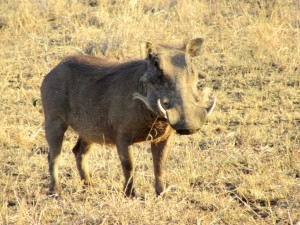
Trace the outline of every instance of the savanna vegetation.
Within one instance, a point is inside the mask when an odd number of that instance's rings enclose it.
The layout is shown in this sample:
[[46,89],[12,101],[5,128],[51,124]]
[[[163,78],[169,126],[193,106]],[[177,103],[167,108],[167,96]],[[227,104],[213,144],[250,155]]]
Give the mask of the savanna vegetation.
[[[66,1],[44,0],[0,0],[0,216],[0,224],[300,224],[300,3],[296,0],[240,0],[209,0],[157,0],[153,1],[139,0],[70,0]],[[76,144],[77,135],[69,130],[64,141],[60,172],[63,194],[58,199],[47,195],[49,182],[47,155],[48,149],[44,136],[43,113],[40,98],[40,86],[44,76],[64,57],[71,54],[84,54],[102,56],[121,61],[140,57],[140,43],[146,41],[170,43],[183,41],[200,36],[205,38],[204,47],[197,63],[201,71],[207,74],[206,86],[211,87],[218,100],[214,113],[198,134],[184,137],[177,136],[167,164],[167,190],[162,197],[156,197],[153,186],[154,178],[149,143],[135,145],[135,155],[137,163],[135,184],[139,198],[124,198],[122,192],[123,176],[116,149],[104,146],[94,145],[88,161],[95,186],[84,190],[81,184],[71,148]]]

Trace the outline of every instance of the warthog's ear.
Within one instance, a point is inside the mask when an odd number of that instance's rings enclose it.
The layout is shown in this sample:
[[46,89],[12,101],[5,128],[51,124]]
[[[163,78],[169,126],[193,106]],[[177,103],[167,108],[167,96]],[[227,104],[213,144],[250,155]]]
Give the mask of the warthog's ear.
[[197,39],[193,39],[187,43],[186,48],[186,54],[187,54],[192,57],[195,57],[200,55],[201,48],[204,41],[204,39],[202,38],[195,38]]
[[144,42],[140,44],[140,48],[141,56],[144,58],[150,58],[150,59],[155,57],[157,54],[157,50],[155,46],[150,42]]

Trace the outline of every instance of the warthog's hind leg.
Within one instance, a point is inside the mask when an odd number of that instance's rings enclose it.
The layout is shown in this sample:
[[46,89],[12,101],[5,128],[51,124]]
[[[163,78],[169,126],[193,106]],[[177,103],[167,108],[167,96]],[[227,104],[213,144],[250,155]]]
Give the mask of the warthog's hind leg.
[[85,185],[89,185],[90,183],[89,168],[87,163],[86,162],[88,153],[90,149],[90,143],[89,143],[85,141],[80,137],[79,137],[76,144],[72,150],[75,156],[76,160],[76,164],[81,178],[84,182]]
[[124,188],[124,192],[127,197],[135,197],[136,194],[133,185],[134,164],[133,148],[131,147],[129,142],[125,140],[121,139],[119,139],[117,143],[117,149],[118,153],[122,166],[123,172],[125,179]]
[[64,134],[68,126],[59,121],[49,120],[51,119],[46,119],[45,122],[45,127],[46,137],[49,147],[48,161],[49,163],[50,181],[50,185],[49,189],[51,194],[56,194],[60,192],[60,189],[58,181],[58,165],[59,157],[61,153],[61,150],[63,139]]

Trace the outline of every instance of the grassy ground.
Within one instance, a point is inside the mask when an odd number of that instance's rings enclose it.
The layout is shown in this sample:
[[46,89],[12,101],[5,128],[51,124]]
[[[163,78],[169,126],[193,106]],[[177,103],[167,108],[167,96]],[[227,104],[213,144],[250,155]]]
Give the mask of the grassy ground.
[[[138,0],[123,1],[77,0],[68,1],[42,0],[0,0],[0,148],[0,224],[300,224],[300,34],[300,3],[296,0],[259,1],[173,0],[168,1],[158,0],[154,1]],[[70,150],[76,142],[76,134],[68,132],[64,143],[60,174],[64,195],[59,199],[54,199],[46,195],[49,181],[47,158],[48,148],[44,137],[43,118],[39,88],[43,78],[65,55],[78,54],[104,55],[112,59],[123,60],[139,57],[139,45],[140,41],[167,42],[188,39],[200,36],[205,38],[204,54],[199,60],[199,67],[208,74],[207,85],[212,87],[218,102],[215,112],[199,134],[189,137],[176,137],[176,143],[170,154],[167,170],[168,191],[164,197],[155,198],[153,184],[153,173],[149,144],[137,145],[135,152],[137,161],[136,184],[138,193],[145,200],[124,198],[121,193],[123,180],[120,163],[115,149],[95,145],[89,160],[94,181],[97,185],[84,192],[81,186],[74,159]]]

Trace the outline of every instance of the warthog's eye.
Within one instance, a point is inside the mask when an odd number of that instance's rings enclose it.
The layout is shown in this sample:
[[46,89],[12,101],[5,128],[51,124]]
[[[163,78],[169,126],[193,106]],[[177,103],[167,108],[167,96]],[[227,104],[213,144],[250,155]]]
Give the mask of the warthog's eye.
[[165,98],[164,98],[162,102],[163,105],[165,109],[169,109],[170,105],[169,100]]
[[154,66],[158,68],[159,68],[159,59],[156,59],[156,57],[153,61]]

